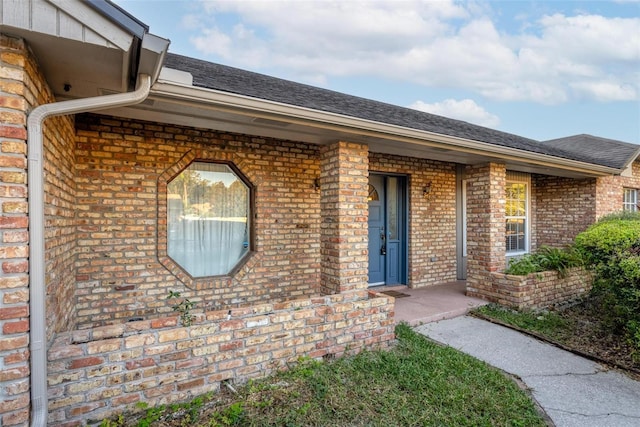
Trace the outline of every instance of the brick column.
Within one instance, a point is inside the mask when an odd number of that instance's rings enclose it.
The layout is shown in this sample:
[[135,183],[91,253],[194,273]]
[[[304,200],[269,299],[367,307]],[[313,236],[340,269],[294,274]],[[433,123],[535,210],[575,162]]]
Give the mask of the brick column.
[[495,295],[492,284],[491,273],[504,270],[506,263],[505,187],[506,183],[506,168],[504,164],[489,163],[484,165],[470,166],[466,167],[467,186],[467,248],[468,252],[467,265],[467,294],[493,300]]
[[321,153],[321,256],[321,292],[326,295],[335,294],[357,289],[366,290],[368,281],[368,150],[366,145],[339,142],[322,148]]
[[25,69],[28,64],[28,52],[23,40],[0,34],[0,220],[0,320],[2,334],[0,341],[0,425],[27,425],[29,421],[30,394],[29,373],[29,346],[28,234],[26,171],[27,166],[26,149],[26,113],[31,92],[26,88],[29,77]]

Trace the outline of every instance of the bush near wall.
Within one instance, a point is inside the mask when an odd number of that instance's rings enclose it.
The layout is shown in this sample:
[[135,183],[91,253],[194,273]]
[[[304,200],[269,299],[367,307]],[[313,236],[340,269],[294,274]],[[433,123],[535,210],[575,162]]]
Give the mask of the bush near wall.
[[592,285],[592,274],[583,268],[583,262],[580,254],[571,248],[563,249],[557,248],[543,247],[535,253],[528,254],[512,259],[504,273],[496,272],[490,274],[491,290],[477,296],[502,305],[517,309],[532,308],[543,308],[573,300],[589,292]]
[[596,277],[592,293],[601,299],[611,328],[628,338],[640,357],[640,213],[633,214],[617,214],[605,217],[576,237],[576,246],[584,255],[586,262],[595,273]]
[[506,274],[521,275],[546,271],[557,271],[560,277],[565,276],[569,270],[576,267],[580,267],[584,264],[580,253],[571,247],[566,249],[547,247],[540,248],[537,252],[525,255],[511,260],[505,272]]

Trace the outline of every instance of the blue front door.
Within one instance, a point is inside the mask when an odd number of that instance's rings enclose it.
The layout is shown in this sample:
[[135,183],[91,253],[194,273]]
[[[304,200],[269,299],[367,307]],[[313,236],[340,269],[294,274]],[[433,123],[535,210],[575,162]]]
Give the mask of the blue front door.
[[369,181],[369,267],[369,286],[400,284],[406,282],[406,215],[405,178],[400,176],[388,176],[371,174]]
[[369,222],[368,226],[369,248],[369,286],[385,284],[386,260],[385,254],[386,250],[385,239],[386,241],[385,220],[385,192],[384,177],[379,175],[371,175],[369,181],[369,194],[368,198],[369,210]]

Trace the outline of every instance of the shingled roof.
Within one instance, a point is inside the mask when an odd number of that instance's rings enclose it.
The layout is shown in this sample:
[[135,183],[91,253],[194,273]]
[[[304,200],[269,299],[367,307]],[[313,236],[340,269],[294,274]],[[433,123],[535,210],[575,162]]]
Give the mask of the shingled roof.
[[193,85],[199,87],[326,112],[397,126],[471,140],[491,145],[500,146],[603,166],[616,167],[622,163],[618,157],[611,161],[608,151],[597,153],[587,150],[577,150],[567,149],[566,144],[545,143],[504,132],[412,109],[337,92],[197,59],[174,54],[167,54],[164,66],[190,73],[193,77]]
[[591,163],[599,164],[619,169],[626,167],[628,163],[640,157],[640,146],[620,141],[603,138],[585,134],[582,134],[568,137],[555,139],[543,142],[543,145],[551,147],[565,152],[569,155],[575,155],[580,154],[592,159]]

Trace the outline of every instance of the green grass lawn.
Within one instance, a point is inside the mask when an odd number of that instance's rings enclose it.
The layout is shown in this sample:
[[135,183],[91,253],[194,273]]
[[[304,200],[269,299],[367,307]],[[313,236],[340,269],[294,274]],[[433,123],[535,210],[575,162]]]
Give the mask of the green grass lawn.
[[[542,426],[546,425],[526,393],[502,373],[479,361],[450,348],[440,346],[428,340],[405,325],[399,325],[396,330],[398,345],[388,351],[365,351],[355,356],[340,358],[330,362],[302,360],[290,369],[240,387],[235,395],[231,393],[218,393],[185,405],[176,405],[171,408],[154,408],[148,411],[144,420],[137,419],[133,425],[264,426]],[[115,421],[105,426],[124,425]]]
[[542,311],[524,310],[518,311],[503,307],[496,304],[490,304],[476,308],[474,312],[492,319],[498,320],[510,325],[516,326],[522,329],[534,332],[551,339],[561,340],[572,333],[572,322],[553,311]]

